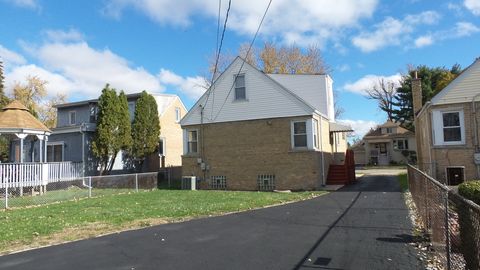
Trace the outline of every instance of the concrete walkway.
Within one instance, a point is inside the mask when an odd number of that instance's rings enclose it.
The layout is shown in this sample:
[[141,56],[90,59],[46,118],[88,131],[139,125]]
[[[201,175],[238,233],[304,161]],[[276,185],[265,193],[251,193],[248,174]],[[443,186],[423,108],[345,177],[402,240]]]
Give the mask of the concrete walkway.
[[413,249],[408,243],[411,231],[411,225],[407,216],[407,211],[395,177],[369,174],[361,178],[358,183],[321,197],[296,203],[219,217],[200,219],[182,223],[163,225],[50,247],[0,257],[0,269],[139,269],[422,269]]

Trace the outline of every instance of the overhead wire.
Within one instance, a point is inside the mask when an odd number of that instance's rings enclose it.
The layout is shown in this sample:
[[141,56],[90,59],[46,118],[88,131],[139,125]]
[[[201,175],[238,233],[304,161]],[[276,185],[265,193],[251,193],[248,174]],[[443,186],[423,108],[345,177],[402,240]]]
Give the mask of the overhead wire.
[[[270,7],[272,2],[272,0],[270,0],[266,9],[263,15],[258,27],[252,40],[246,53],[245,57],[248,57],[250,53],[252,47],[260,30],[261,27]],[[215,121],[219,115],[224,106],[228,99],[235,85],[235,78],[230,88],[230,89],[222,104],[214,118],[211,120]],[[234,78],[240,75],[242,69],[245,63],[245,59],[244,58],[237,74]]]

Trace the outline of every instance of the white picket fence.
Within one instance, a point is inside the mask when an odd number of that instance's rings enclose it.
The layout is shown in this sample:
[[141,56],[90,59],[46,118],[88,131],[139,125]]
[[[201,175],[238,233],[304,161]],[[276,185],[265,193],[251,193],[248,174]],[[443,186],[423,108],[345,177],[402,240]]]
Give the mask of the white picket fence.
[[5,188],[19,188],[28,187],[45,186],[50,183],[55,182],[69,181],[83,177],[83,168],[82,163],[74,162],[53,162],[51,163],[8,163],[0,164],[0,189]]

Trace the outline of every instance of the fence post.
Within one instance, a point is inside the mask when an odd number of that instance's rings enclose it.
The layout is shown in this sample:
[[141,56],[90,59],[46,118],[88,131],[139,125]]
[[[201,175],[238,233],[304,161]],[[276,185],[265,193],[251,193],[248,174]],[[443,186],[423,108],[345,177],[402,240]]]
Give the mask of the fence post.
[[9,208],[8,207],[8,191],[9,193],[8,186],[8,179],[5,183],[5,209]]
[[449,226],[449,218],[448,209],[449,205],[448,196],[448,191],[445,191],[444,196],[445,218],[445,223],[446,243],[446,248],[447,266],[447,270],[450,270],[451,268],[451,248]]
[[88,177],[89,181],[89,185],[88,183],[89,189],[89,193],[88,197],[91,198],[92,185],[91,176]]
[[135,189],[137,193],[138,191],[138,175],[139,174],[135,173]]

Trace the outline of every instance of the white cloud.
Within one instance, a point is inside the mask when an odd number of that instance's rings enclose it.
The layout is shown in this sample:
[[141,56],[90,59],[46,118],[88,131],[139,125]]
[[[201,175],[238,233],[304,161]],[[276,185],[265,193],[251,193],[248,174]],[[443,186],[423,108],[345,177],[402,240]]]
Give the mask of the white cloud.
[[479,16],[480,14],[480,0],[465,0],[464,2],[464,6],[469,10],[475,15]]
[[421,36],[416,39],[415,40],[414,45],[415,43],[415,47],[419,48],[431,45],[432,43],[433,45],[433,37],[429,35],[424,35],[426,36]]
[[419,25],[429,25],[437,23],[440,18],[439,14],[433,11],[426,11],[421,13],[407,16],[402,20],[400,20],[390,17],[387,18],[383,21],[375,25],[375,30],[371,32],[363,32],[353,38],[352,41],[354,45],[364,52],[372,52],[388,46],[397,45],[401,45],[410,39],[410,34],[415,31],[415,27]]
[[206,84],[205,79],[199,76],[193,77],[184,77],[180,76],[169,70],[162,69],[158,75],[160,82],[164,85],[168,86],[172,86],[186,95],[190,98],[194,100],[198,99],[206,90]]
[[84,36],[82,33],[75,29],[71,29],[67,31],[57,30],[46,30],[44,33],[47,39],[51,42],[65,42],[76,41],[80,41],[84,40]]
[[[295,42],[300,45],[323,42],[339,34],[338,30],[347,27],[356,27],[360,19],[371,17],[378,4],[378,0],[337,0],[334,4],[326,0],[311,0],[299,1],[275,0],[271,5],[261,30],[262,34],[280,36],[282,41],[290,43]],[[218,0],[194,0],[188,1],[166,0],[110,0],[104,8],[105,14],[116,18],[120,18],[124,9],[131,7],[145,14],[154,21],[162,25],[171,25],[183,27],[188,27],[192,22],[192,18],[196,16],[206,17],[216,21],[218,10]],[[238,2],[233,1],[229,17],[228,28],[242,34],[252,35],[256,30],[267,5],[267,1],[249,0]],[[227,7],[225,0],[222,6],[224,15]]]
[[7,2],[9,2],[19,7],[34,9],[39,9],[40,7],[40,6],[37,0],[7,0]]
[[0,58],[4,63],[5,70],[10,68],[10,66],[27,63],[26,62],[25,58],[21,55],[4,47],[5,46],[0,45]]
[[458,37],[462,37],[469,36],[480,31],[480,28],[469,22],[457,22],[453,30],[453,35],[451,36]]
[[370,129],[375,127],[379,124],[374,121],[368,120],[354,120],[346,119],[344,120],[340,120],[338,121],[342,123],[348,125],[352,127],[354,131],[354,136],[357,136],[361,138],[367,133],[371,130]]
[[82,91],[72,81],[66,78],[60,74],[51,72],[41,67],[31,64],[21,65],[14,68],[9,72],[5,74],[6,76],[5,83],[8,94],[11,94],[15,82],[24,83],[28,75],[29,76],[37,76],[43,80],[48,82],[46,86],[49,96],[54,96],[59,93],[71,93],[77,91]]
[[473,24],[469,22],[457,22],[454,27],[447,30],[438,31],[433,34],[418,37],[414,42],[414,46],[418,48],[427,46],[431,45],[436,42],[439,41],[458,38],[471,36],[476,33],[480,32],[480,28]]
[[348,70],[350,70],[350,66],[347,64],[343,64],[339,65],[336,69],[340,72],[350,71]]
[[363,95],[367,95],[366,90],[372,89],[374,86],[378,85],[379,81],[383,79],[384,80],[388,82],[391,82],[398,85],[402,75],[398,74],[399,73],[389,76],[371,75],[367,75],[352,83],[346,83],[343,87],[344,90],[355,93]]

